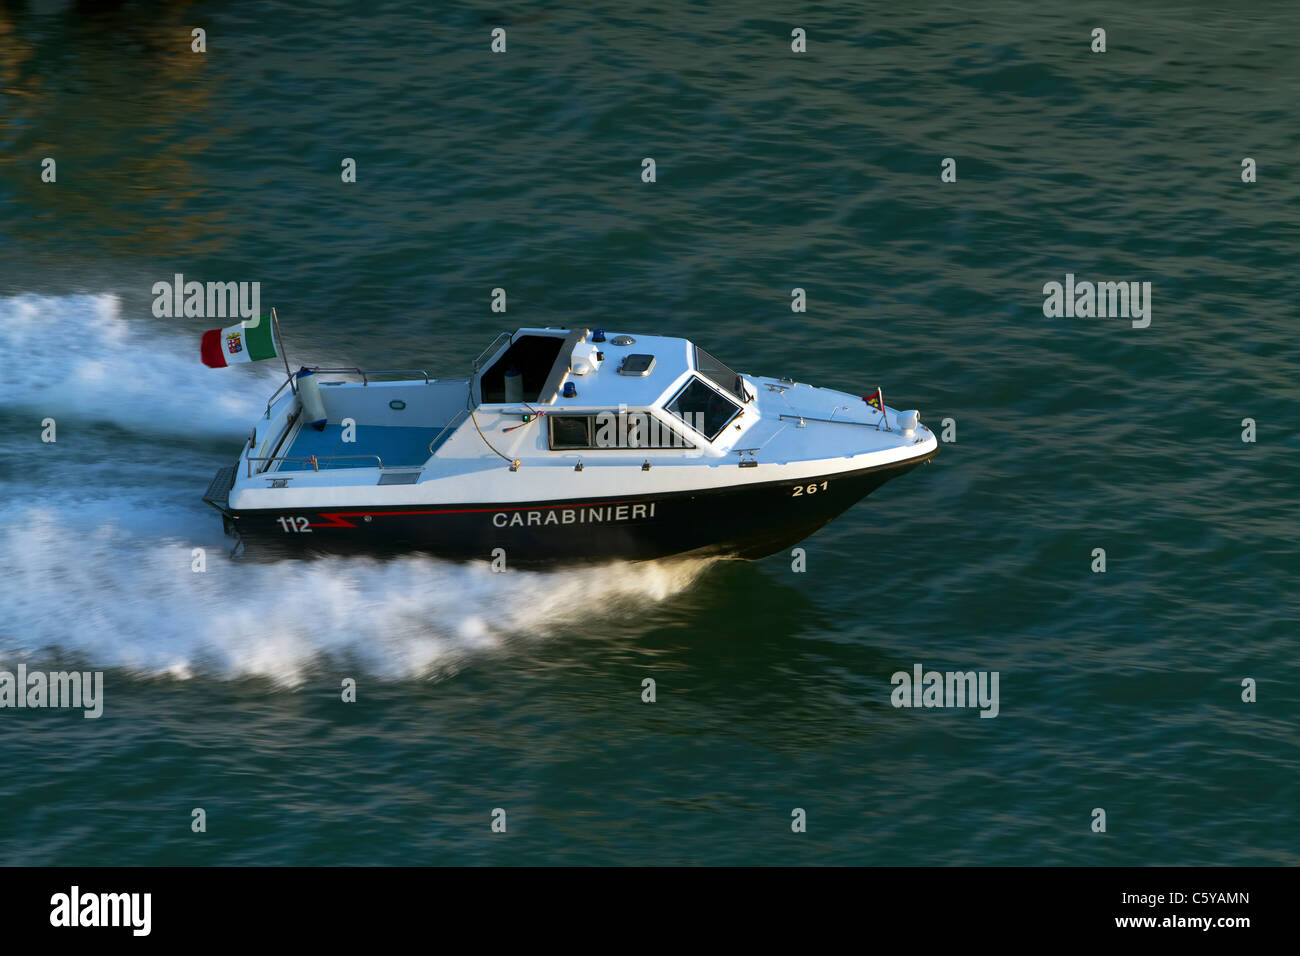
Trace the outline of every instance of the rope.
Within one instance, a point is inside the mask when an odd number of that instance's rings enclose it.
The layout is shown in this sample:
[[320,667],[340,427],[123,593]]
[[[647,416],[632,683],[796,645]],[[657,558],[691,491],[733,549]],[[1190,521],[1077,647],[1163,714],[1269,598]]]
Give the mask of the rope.
[[510,458],[499,451],[489,442],[481,430],[478,425],[472,409],[470,413],[471,420],[474,425],[477,432],[488,448],[504,460],[510,463],[513,469],[517,469],[520,465],[520,460]]
[[539,419],[544,416],[547,412],[535,410],[532,406],[526,403],[521,403],[528,409],[531,415],[529,419],[509,428],[503,429],[503,433],[508,433],[529,424]]

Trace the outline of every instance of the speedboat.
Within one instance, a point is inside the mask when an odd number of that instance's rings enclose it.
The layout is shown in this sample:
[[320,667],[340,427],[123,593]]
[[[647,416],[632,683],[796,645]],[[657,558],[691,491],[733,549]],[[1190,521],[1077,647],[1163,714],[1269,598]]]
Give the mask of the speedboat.
[[203,499],[219,511],[240,555],[426,552],[440,557],[526,564],[652,559],[685,554],[761,558],[795,545],[886,482],[933,458],[939,445],[914,411],[886,407],[879,389],[865,397],[792,380],[738,373],[686,339],[585,329],[527,328],[500,335],[463,378],[436,379],[421,371],[305,367],[290,375],[271,398],[234,464],[219,470]]

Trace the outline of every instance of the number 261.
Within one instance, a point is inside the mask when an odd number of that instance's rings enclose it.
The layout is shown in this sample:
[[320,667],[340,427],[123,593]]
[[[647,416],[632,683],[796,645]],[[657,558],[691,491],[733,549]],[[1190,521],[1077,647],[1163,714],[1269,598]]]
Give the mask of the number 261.
[[812,483],[805,486],[794,486],[792,496],[795,497],[814,494],[819,490],[826,490],[828,486],[828,481],[824,481],[820,483]]

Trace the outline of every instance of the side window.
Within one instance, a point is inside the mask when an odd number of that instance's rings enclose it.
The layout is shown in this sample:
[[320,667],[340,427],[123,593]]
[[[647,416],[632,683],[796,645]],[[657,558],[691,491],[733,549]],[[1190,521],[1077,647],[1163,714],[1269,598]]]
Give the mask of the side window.
[[591,420],[589,416],[548,416],[550,424],[550,447],[554,449],[591,448]]
[[618,412],[612,410],[586,415],[548,415],[551,450],[592,449],[671,448],[694,448],[693,444],[676,430],[646,411]]
[[595,425],[594,440],[595,447],[608,448],[693,448],[693,444],[675,430],[647,411],[634,411],[621,414],[611,411],[603,411],[594,416]]

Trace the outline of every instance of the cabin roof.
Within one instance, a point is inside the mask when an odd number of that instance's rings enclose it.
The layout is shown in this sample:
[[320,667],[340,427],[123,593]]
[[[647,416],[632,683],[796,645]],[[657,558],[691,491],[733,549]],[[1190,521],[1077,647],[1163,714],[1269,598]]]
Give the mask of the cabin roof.
[[[671,396],[669,392],[693,365],[693,347],[691,342],[682,338],[605,331],[605,342],[593,343],[591,334],[585,330],[522,328],[513,336],[532,335],[563,337],[564,344],[547,379],[539,400],[551,411],[568,407],[586,409],[595,406],[617,409],[620,404],[632,407],[650,407]],[[589,346],[599,349],[605,357],[598,368],[580,376],[572,370],[573,351]],[[632,355],[653,355],[655,362],[649,373],[643,376],[623,375],[619,370],[625,358]],[[567,381],[575,384],[577,395],[570,398],[563,397],[563,387]],[[631,345],[616,345],[613,340],[621,335],[628,335],[635,340]]]

